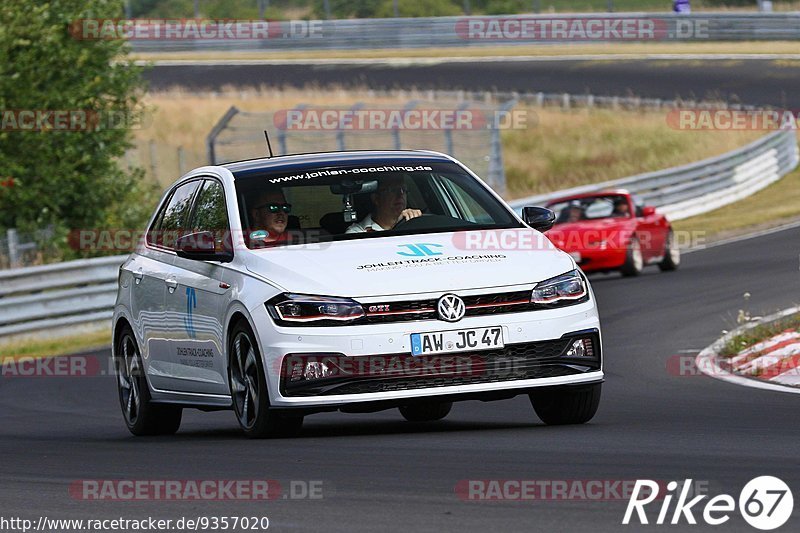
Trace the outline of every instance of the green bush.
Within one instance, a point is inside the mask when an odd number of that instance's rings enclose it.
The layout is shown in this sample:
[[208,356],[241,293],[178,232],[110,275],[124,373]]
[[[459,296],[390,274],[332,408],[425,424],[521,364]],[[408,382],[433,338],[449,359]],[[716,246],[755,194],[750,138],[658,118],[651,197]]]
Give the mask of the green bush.
[[139,119],[142,84],[139,68],[126,59],[126,44],[120,40],[87,40],[76,38],[72,24],[79,19],[102,18],[119,18],[123,12],[121,0],[57,0],[37,2],[26,0],[4,0],[0,5],[0,106],[5,118],[20,110],[39,112],[50,110],[82,112],[99,119],[96,127],[74,131],[49,127],[21,131],[10,128],[0,129],[0,176],[14,177],[15,185],[0,194],[0,229],[15,228],[28,232],[51,226],[61,237],[71,229],[95,228],[107,221],[111,210],[125,202],[137,202],[141,187],[135,174],[121,169],[118,163],[129,145],[131,125]]

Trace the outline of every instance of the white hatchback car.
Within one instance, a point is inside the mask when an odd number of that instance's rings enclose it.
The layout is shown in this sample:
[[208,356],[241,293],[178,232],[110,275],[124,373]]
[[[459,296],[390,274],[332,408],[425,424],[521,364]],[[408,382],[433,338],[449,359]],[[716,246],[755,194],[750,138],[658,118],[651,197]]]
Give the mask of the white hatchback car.
[[594,297],[587,280],[570,256],[558,250],[540,233],[553,225],[554,213],[543,208],[525,207],[522,219],[471,171],[449,156],[429,151],[363,151],[282,156],[199,168],[182,177],[165,193],[141,243],[121,267],[113,323],[119,397],[126,424],[135,435],[174,433],[180,427],[182,408],[234,409],[241,428],[249,436],[285,435],[299,430],[306,414],[325,411],[365,412],[397,407],[408,421],[431,421],[446,417],[454,401],[504,399],[527,393],[537,414],[547,424],[583,423],[595,416],[603,382],[600,327]]

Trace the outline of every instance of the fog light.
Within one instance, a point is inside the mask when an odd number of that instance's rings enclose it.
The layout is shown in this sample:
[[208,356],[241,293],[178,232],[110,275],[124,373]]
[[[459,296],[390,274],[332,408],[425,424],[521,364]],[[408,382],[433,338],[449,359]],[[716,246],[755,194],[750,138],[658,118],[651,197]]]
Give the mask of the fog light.
[[333,353],[330,354],[291,354],[286,356],[282,363],[282,371],[281,376],[286,380],[292,382],[296,382],[341,376],[344,371],[342,365],[343,354]]
[[329,376],[332,372],[327,364],[323,362],[313,361],[315,362],[307,362],[305,368],[303,375],[304,379],[308,380],[311,379],[317,379]]
[[565,354],[568,357],[593,357],[594,353],[591,339],[589,338],[575,340]]

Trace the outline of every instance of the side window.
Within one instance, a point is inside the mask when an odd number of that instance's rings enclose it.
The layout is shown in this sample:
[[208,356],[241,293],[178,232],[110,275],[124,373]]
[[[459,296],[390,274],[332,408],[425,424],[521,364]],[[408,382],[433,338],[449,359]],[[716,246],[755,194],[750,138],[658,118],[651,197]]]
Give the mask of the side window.
[[164,213],[172,195],[170,194],[164,204],[161,204],[157,215],[154,219],[152,224],[147,232],[146,239],[148,244],[154,246],[159,244],[159,236],[160,234],[158,230],[163,219]]
[[171,249],[174,248],[176,239],[186,232],[188,218],[193,196],[200,182],[194,181],[189,183],[182,185],[176,189],[160,216],[160,220],[154,225],[155,235],[148,238],[149,242]]
[[216,250],[221,252],[227,242],[229,225],[223,186],[217,180],[205,180],[196,200],[194,209],[188,227],[188,232],[197,232],[206,231],[213,232]]
[[198,195],[191,221],[189,225],[192,232],[203,231],[225,231],[229,228],[224,192],[222,185],[215,180],[205,180],[202,189]]
[[468,221],[478,223],[490,223],[494,220],[491,215],[469,194],[463,190],[461,186],[450,179],[444,180],[458,205],[459,209],[464,215]]

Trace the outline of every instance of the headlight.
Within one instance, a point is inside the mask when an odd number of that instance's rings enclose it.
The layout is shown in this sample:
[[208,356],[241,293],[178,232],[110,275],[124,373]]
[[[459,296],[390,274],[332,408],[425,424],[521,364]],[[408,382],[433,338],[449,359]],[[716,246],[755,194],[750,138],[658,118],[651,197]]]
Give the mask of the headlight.
[[561,275],[544,281],[537,284],[532,291],[531,302],[535,304],[542,304],[551,305],[556,304],[567,305],[570,303],[577,303],[588,298],[588,292],[586,283],[580,271],[577,269]]
[[287,325],[294,325],[300,323],[311,323],[308,325],[323,325],[329,321],[340,323],[350,322],[365,316],[363,308],[358,302],[347,298],[307,295],[289,294],[282,294],[267,302],[267,308],[275,321]]

